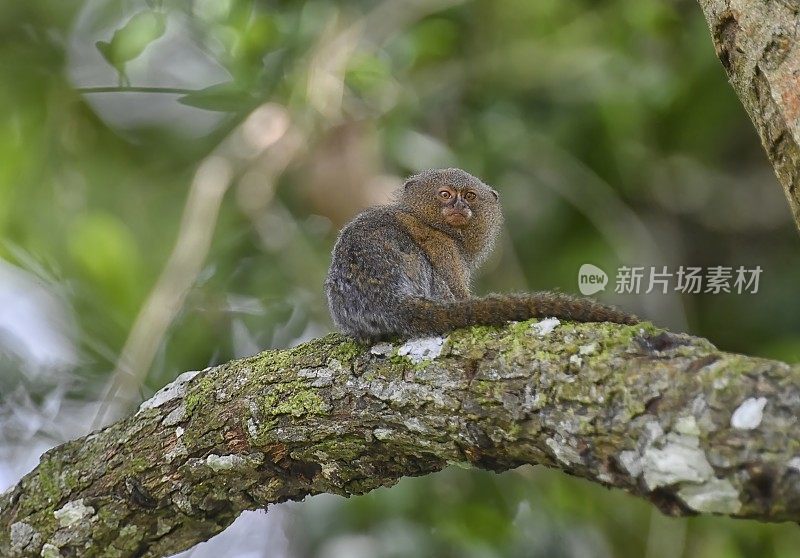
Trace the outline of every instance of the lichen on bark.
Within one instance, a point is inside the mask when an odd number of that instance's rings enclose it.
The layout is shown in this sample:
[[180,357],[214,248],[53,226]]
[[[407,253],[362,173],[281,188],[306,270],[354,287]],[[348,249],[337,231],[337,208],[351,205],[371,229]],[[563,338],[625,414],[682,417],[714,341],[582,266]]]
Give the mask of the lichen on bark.
[[36,469],[0,498],[0,556],[164,556],[185,549],[222,531],[241,511],[323,492],[352,496],[395,483],[402,476],[423,475],[456,463],[501,471],[523,464],[543,464],[639,495],[671,514],[714,513],[773,521],[800,520],[800,440],[791,433],[800,402],[800,371],[797,366],[718,351],[709,341],[644,325],[530,322],[512,323],[503,328],[475,327],[435,339],[362,347],[335,333],[286,351],[270,351],[201,371],[183,374],[125,420],[45,453]]

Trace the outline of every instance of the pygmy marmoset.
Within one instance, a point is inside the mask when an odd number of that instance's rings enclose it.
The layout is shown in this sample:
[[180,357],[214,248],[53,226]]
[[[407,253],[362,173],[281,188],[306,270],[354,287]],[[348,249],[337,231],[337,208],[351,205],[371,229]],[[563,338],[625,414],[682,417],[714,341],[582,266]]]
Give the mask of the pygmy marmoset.
[[589,299],[551,292],[537,292],[526,294],[492,294],[480,297],[470,297],[470,276],[490,253],[502,223],[498,192],[460,168],[424,171],[409,178],[399,192],[395,204],[368,208],[342,229],[335,246],[325,286],[330,311],[337,328],[359,340],[371,342],[393,336],[410,337],[437,334],[472,325],[496,325],[538,317],[554,317],[579,321],[607,321],[628,324],[638,323],[637,317]]

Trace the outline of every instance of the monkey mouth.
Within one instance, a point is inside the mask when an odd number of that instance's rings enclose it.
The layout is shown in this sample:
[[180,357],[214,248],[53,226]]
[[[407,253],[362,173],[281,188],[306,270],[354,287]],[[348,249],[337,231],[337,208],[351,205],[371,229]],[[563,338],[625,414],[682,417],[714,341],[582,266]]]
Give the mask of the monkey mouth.
[[447,224],[453,227],[460,228],[466,226],[472,218],[472,211],[468,208],[456,208],[446,207],[442,209],[443,218]]

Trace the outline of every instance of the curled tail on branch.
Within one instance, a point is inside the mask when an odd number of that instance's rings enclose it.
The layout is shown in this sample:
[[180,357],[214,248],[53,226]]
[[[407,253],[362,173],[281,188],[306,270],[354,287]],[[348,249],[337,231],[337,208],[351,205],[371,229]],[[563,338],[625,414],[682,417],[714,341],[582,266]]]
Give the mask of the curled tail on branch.
[[422,335],[429,334],[439,334],[459,328],[474,325],[502,325],[510,321],[521,321],[533,318],[553,317],[583,322],[611,322],[623,324],[635,324],[639,322],[637,317],[610,306],[606,306],[591,299],[550,292],[536,292],[519,294],[493,294],[481,297],[451,301],[440,301],[422,298],[410,298],[405,301],[407,305],[406,322],[401,333]]

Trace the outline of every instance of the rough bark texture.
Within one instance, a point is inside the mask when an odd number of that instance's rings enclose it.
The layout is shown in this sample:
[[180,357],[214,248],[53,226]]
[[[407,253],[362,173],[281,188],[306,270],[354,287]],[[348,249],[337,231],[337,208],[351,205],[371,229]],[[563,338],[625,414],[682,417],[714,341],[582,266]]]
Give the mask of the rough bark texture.
[[796,223],[800,230],[800,40],[800,0],[699,0],[709,26],[717,54],[736,92],[755,125],[770,161],[784,190]]
[[185,549],[223,530],[241,511],[323,492],[352,495],[392,484],[404,476],[426,474],[457,463],[502,471],[525,463],[542,464],[640,495],[670,514],[713,513],[771,521],[800,520],[800,439],[795,428],[800,409],[800,367],[720,351],[704,339],[666,332],[649,325],[577,324],[548,320],[513,324],[503,328],[475,327],[438,338],[363,348],[335,334],[290,350],[272,351],[198,372],[185,373],[143,405],[133,417],[47,452],[36,469],[0,498],[0,556],[163,556]]

